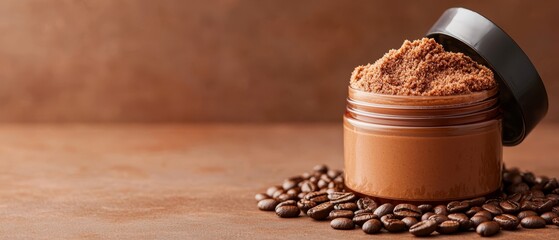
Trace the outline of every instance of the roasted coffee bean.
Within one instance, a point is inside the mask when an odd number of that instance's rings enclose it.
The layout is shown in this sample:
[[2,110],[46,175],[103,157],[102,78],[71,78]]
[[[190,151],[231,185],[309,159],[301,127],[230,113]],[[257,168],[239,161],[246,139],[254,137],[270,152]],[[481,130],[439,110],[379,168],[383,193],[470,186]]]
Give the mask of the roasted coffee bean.
[[384,221],[380,221],[383,223],[385,229],[389,232],[401,232],[405,230],[406,229],[406,225],[402,220],[396,219],[385,219]]
[[331,219],[340,218],[347,218],[351,219],[355,216],[354,215],[353,211],[349,210],[332,210],[329,214],[328,219],[333,220]]
[[418,221],[416,218],[412,217],[404,217],[402,220],[405,224],[407,228],[409,228],[419,222]]
[[298,196],[297,195],[301,192],[299,187],[294,187],[296,188],[289,189],[286,193],[287,194],[294,195]]
[[328,197],[328,193],[324,192],[309,192],[305,197],[305,199],[313,201],[320,204],[320,203],[327,202],[329,201]]
[[255,200],[258,202],[264,199],[267,199],[271,197],[264,193],[259,193],[255,195]]
[[425,213],[431,211],[433,208],[433,206],[429,204],[422,204],[417,207],[422,211],[420,212]]
[[409,228],[409,232],[416,236],[420,237],[427,236],[434,232],[437,228],[438,225],[436,221],[432,220],[424,220],[426,221],[422,221],[415,224]]
[[499,203],[499,205],[505,214],[506,213],[513,214],[518,212],[520,210],[520,206],[519,203],[509,200],[504,200]]
[[372,234],[380,232],[382,228],[383,224],[377,219],[371,219],[362,224],[362,229],[363,231],[368,234]]
[[476,228],[479,224],[485,222],[490,221],[492,220],[482,215],[477,215],[472,217],[471,217],[470,221],[472,222],[472,227]]
[[486,204],[491,205],[499,206],[499,204],[502,200],[499,198],[494,198],[490,199],[486,200],[486,201],[482,206]]
[[276,205],[275,209],[279,208],[279,207],[291,205],[292,206],[297,206],[297,202],[293,200],[285,200],[287,201],[280,202],[280,203]]
[[342,171],[338,170],[335,170],[331,169],[327,171],[327,175],[332,179],[334,179],[342,174]]
[[422,221],[428,220],[429,217],[433,215],[435,215],[435,213],[433,212],[428,212],[424,214],[423,214],[421,218]]
[[524,182],[530,185],[534,185],[536,183],[536,179],[534,174],[530,172],[525,172],[521,174],[523,182]]
[[475,207],[473,206],[477,206],[479,207],[485,203],[486,199],[485,197],[479,197],[477,198],[476,198],[468,200],[470,206]]
[[377,204],[373,199],[367,198],[360,198],[357,202],[358,208],[361,209],[369,209],[374,210],[376,209],[378,205]]
[[522,212],[518,213],[517,217],[521,220],[526,217],[529,216],[535,216],[539,215],[534,211],[528,210],[524,211],[520,211]]
[[318,164],[320,165],[316,165],[313,167],[313,171],[315,172],[322,173],[327,173],[328,171],[328,167],[324,164]]
[[456,232],[459,230],[460,226],[459,222],[452,220],[448,220],[439,224],[436,231],[441,234],[451,234]]
[[539,213],[543,213],[551,211],[554,206],[558,204],[559,201],[558,201],[554,199],[544,199],[536,201],[537,205],[537,207],[536,211]]
[[485,204],[481,206],[483,207],[482,208],[487,211],[490,212],[493,216],[500,215],[503,213],[503,210],[498,206],[491,204]]
[[396,216],[401,217],[412,217],[417,218],[421,217],[421,210],[416,206],[412,204],[399,204],[394,207],[393,212]]
[[360,209],[362,210],[358,210],[354,211],[354,213],[355,215],[363,213],[372,213],[374,212],[370,209]]
[[328,181],[321,179],[317,182],[317,187],[320,189],[328,188],[328,186],[331,181]]
[[546,224],[546,221],[542,218],[538,216],[527,216],[520,221],[521,226],[525,228],[544,228]]
[[281,202],[289,200],[296,200],[298,199],[297,195],[284,193],[276,197],[277,200]]
[[520,202],[522,198],[522,194],[520,193],[517,193],[513,194],[507,197],[507,201],[508,200],[518,203]]
[[336,218],[331,221],[330,224],[333,229],[342,230],[348,230],[356,228],[352,220],[348,218],[343,218],[343,217],[341,218]]
[[342,210],[349,210],[353,211],[357,210],[358,207],[357,207],[356,203],[352,202],[349,202],[345,203],[336,204],[333,209]]
[[452,213],[447,216],[449,220],[453,220],[459,222],[461,231],[462,230],[465,231],[471,228],[472,226],[472,224],[469,218],[463,213]]
[[264,199],[260,201],[259,201],[257,205],[260,210],[265,211],[274,211],[276,206],[277,206],[280,202],[274,199]]
[[552,178],[544,185],[543,190],[546,192],[550,192],[558,188],[559,187],[559,183],[556,178]]
[[283,205],[276,208],[275,211],[278,216],[284,218],[291,218],[298,217],[300,213],[300,209],[297,206],[293,205]]
[[311,180],[307,180],[307,181],[302,182],[301,189],[302,192],[314,192],[319,190],[318,186],[313,182]]
[[452,213],[456,213],[465,211],[466,210],[470,207],[468,202],[466,201],[453,201],[447,204],[447,208],[448,212]]
[[301,192],[296,196],[300,199],[304,199],[307,194],[308,193],[302,192]]
[[282,189],[280,189],[276,191],[272,194],[272,198],[276,198],[276,199],[281,195],[285,193],[286,191]]
[[298,183],[299,182],[289,179],[285,179],[282,185],[282,188],[285,190],[293,189],[291,188],[297,187]]
[[540,217],[542,217],[546,222],[546,224],[552,224],[552,220],[557,217],[559,217],[559,215],[553,212],[547,212],[540,215]]
[[559,194],[555,194],[551,193],[549,195],[548,193],[545,197],[545,198],[550,199],[552,199],[559,200]]
[[317,204],[317,203],[313,201],[305,199],[300,199],[297,203],[298,208],[304,213],[306,214],[308,210],[318,205]]
[[538,205],[532,201],[530,200],[522,200],[520,203],[521,210],[524,211],[528,210],[533,211],[537,211],[538,207]]
[[545,193],[543,191],[539,190],[530,190],[530,191],[532,195],[532,199],[537,198],[545,198]]
[[329,213],[333,210],[334,204],[333,204],[329,202],[324,202],[312,208],[307,211],[307,215],[312,218],[316,220],[322,220],[326,219],[329,215]]
[[397,219],[397,217],[393,214],[387,214],[385,215],[381,217],[380,216],[380,221],[384,223],[385,220],[390,219]]
[[522,177],[519,172],[504,172],[503,175],[503,179],[502,179],[505,183],[512,184],[516,184],[522,182]]
[[511,194],[518,193],[522,193],[526,192],[530,190],[530,188],[527,184],[523,182],[519,182],[511,185],[507,188],[507,192]]
[[507,230],[515,230],[517,227],[520,221],[516,216],[508,214],[504,214],[496,216],[492,219],[495,221],[500,225],[502,229]]
[[280,186],[271,186],[273,187],[269,187],[266,192],[267,195],[271,197],[272,197],[275,192],[282,189],[282,187]]
[[387,214],[388,214],[392,213],[394,209],[394,205],[390,203],[385,203],[376,208],[373,213],[379,217],[381,217]]
[[557,225],[555,226],[559,226],[559,217],[554,218],[552,220],[552,224]]
[[493,215],[488,211],[486,210],[482,210],[473,215],[476,216],[478,215],[483,216],[489,219],[492,219]]
[[444,215],[439,214],[435,214],[431,216],[427,219],[429,220],[433,220],[437,222],[437,224],[441,224],[443,222],[448,220],[448,217]]
[[438,205],[433,208],[433,212],[436,214],[444,215],[448,215],[448,211],[446,205]]
[[331,181],[333,182],[328,183],[328,188],[333,190],[334,191],[342,191],[344,188],[344,184],[339,182]]
[[352,220],[355,224],[356,225],[361,226],[367,221],[371,219],[379,219],[377,218],[379,217],[372,213],[358,213],[360,214],[355,214]]
[[473,206],[475,207],[472,207],[465,212],[465,213],[468,217],[472,217],[473,216],[478,212],[484,209],[482,208],[477,206]]
[[476,227],[476,231],[480,236],[487,237],[492,236],[496,234],[500,231],[500,226],[497,222],[493,221],[487,221],[481,223]]
[[349,202],[353,201],[356,197],[357,196],[353,193],[344,193],[340,194],[329,194],[328,196],[330,200],[333,204],[337,204],[342,203]]
[[555,206],[552,208],[552,212],[554,212],[558,214],[559,214],[559,206]]

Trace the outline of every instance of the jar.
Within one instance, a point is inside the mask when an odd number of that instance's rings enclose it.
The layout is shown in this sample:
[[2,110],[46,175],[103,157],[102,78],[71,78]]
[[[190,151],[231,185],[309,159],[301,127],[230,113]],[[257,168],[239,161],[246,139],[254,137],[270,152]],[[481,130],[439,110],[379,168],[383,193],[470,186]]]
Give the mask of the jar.
[[464,95],[450,96],[408,96],[386,95],[360,91],[350,88],[344,120],[344,150],[346,187],[353,191],[369,196],[385,199],[411,201],[444,201],[478,197],[499,190],[501,182],[502,154],[501,133],[502,129],[497,89]]

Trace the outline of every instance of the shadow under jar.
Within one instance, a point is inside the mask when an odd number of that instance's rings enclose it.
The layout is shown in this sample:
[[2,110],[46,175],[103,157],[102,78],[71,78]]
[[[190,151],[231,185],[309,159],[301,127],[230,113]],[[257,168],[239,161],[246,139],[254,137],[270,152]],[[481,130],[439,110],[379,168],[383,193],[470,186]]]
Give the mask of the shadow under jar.
[[491,90],[462,95],[448,96],[408,96],[379,94],[360,91],[350,88],[344,120],[344,145],[345,179],[346,187],[357,193],[390,201],[425,201],[434,202],[472,198],[489,194],[500,188],[502,164],[502,127],[497,88]]

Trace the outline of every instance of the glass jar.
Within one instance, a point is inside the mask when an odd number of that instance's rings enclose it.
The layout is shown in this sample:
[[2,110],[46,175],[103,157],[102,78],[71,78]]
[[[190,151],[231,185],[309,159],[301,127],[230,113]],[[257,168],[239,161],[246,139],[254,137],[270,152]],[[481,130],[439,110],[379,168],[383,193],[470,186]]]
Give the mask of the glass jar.
[[502,164],[502,133],[501,114],[499,108],[498,89],[463,95],[449,96],[406,96],[377,94],[355,90],[350,87],[344,119],[344,146],[345,178],[346,188],[360,194],[387,200],[406,201],[427,201],[432,202],[465,199],[481,196],[494,192],[500,188]]

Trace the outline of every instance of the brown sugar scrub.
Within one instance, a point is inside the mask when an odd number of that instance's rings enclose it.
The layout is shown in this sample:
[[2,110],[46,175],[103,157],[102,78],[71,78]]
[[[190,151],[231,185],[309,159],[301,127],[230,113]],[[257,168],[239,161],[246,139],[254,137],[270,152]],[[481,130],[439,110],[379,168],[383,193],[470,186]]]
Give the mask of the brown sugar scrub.
[[398,50],[391,50],[374,63],[358,67],[353,71],[350,82],[350,86],[357,90],[382,94],[417,96],[447,96],[473,93],[491,89],[497,86],[493,73],[490,69],[474,61],[469,57],[461,53],[448,52],[438,43],[434,39],[425,38],[411,42],[406,40]]

